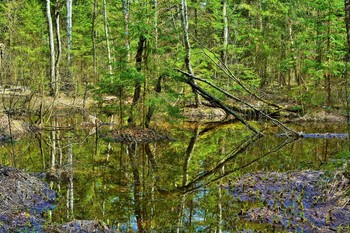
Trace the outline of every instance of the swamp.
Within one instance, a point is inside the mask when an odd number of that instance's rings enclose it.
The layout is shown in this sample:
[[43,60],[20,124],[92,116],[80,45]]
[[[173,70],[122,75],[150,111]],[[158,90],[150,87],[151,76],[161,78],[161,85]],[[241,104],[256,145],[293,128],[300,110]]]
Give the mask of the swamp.
[[0,3],[0,232],[123,232],[216,232],[311,232],[350,232],[350,0],[225,0],[218,1],[198,0],[121,0],[5,0]]

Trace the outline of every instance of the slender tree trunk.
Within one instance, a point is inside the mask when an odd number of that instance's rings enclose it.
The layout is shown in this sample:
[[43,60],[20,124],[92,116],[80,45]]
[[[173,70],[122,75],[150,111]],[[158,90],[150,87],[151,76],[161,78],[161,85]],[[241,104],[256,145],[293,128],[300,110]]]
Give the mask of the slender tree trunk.
[[69,67],[71,65],[71,61],[72,57],[71,58],[72,42],[72,4],[73,0],[67,0],[66,3],[67,15],[66,19],[67,33],[67,61]]
[[54,35],[53,26],[51,12],[51,4],[50,0],[46,0],[46,13],[48,24],[49,41],[50,53],[50,94],[51,96],[55,96],[56,85],[56,81],[55,62],[55,54]]
[[129,11],[128,0],[122,0],[123,13],[124,17],[124,30],[125,42],[126,56],[128,63],[130,60],[130,49],[129,32]]
[[221,60],[226,66],[227,64],[227,54],[228,38],[229,34],[228,31],[228,27],[227,10],[227,0],[223,0],[222,3],[223,22],[223,47],[221,53]]
[[[328,9],[327,29],[327,35],[326,48],[326,52],[329,53],[331,48],[331,13],[331,3],[332,2],[328,1],[329,8]],[[331,77],[332,79],[331,73],[329,69],[327,69],[325,73],[326,88],[327,104],[329,107],[331,104],[332,94],[331,87],[332,83],[331,82]],[[330,58],[331,57],[327,56],[327,62],[330,63]]]
[[55,94],[53,95],[57,96],[59,92],[60,81],[59,70],[60,61],[62,48],[61,42],[60,27],[60,13],[62,6],[61,2],[59,1],[56,2],[55,11],[56,30],[56,35],[57,51],[55,63],[55,79],[56,77]]
[[109,29],[108,25],[107,10],[107,5],[106,0],[103,0],[104,14],[104,28],[106,40],[107,54],[108,67],[108,71],[111,76],[112,73],[111,56],[111,55],[109,39]]
[[97,80],[96,81],[97,72],[97,64],[96,47],[96,31],[95,26],[96,20],[96,16],[97,0],[94,0],[93,4],[92,17],[92,26],[91,35],[92,39],[93,55],[93,64],[94,76],[96,82]]
[[[183,30],[184,44],[186,52],[185,58],[184,60],[187,71],[192,75],[194,75],[190,60],[191,56],[191,48],[190,44],[188,31],[189,27],[188,20],[188,15],[187,0],[181,0],[181,21]],[[197,106],[200,106],[201,104],[199,96],[196,90],[192,89],[192,90],[195,95],[195,101]],[[195,82],[192,78],[191,82]]]
[[4,54],[5,46],[3,43],[0,43],[0,75],[2,72],[2,63]]

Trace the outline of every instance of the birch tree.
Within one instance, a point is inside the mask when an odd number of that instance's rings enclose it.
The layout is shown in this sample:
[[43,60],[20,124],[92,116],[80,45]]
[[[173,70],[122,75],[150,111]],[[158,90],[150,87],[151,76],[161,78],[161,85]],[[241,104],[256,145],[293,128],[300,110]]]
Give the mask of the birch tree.
[[129,31],[129,13],[128,0],[122,0],[123,15],[124,19],[124,27],[125,45],[127,62],[128,61],[130,60],[130,48]]
[[227,10],[227,0],[223,0],[222,2],[222,6],[223,22],[223,47],[221,53],[221,60],[226,66],[227,64],[227,54],[228,38],[229,34],[228,31],[228,27]]
[[67,0],[66,3],[67,15],[66,19],[67,33],[67,58],[68,66],[72,65],[71,64],[71,58],[72,40],[72,4],[73,0]]
[[55,95],[59,94],[58,93],[60,80],[59,73],[59,68],[61,55],[62,47],[61,43],[60,24],[60,12],[62,8],[63,4],[62,5],[63,1],[58,0],[56,3],[55,10],[55,14],[56,32],[57,52],[55,59],[55,79],[56,83],[55,88]]
[[104,28],[106,40],[107,53],[108,71],[111,76],[112,72],[111,57],[110,45],[109,40],[109,29],[108,25],[107,8],[107,4],[106,0],[103,0],[104,19]]
[[[189,74],[194,75],[190,60],[191,56],[191,48],[189,39],[189,35],[188,31],[189,27],[188,20],[188,15],[187,0],[181,0],[181,20],[183,31],[183,35],[184,45],[186,53],[184,60],[186,68]],[[198,93],[193,89],[192,90],[195,95],[195,101],[197,106],[201,105],[201,104]],[[191,82],[196,82],[193,80],[191,80]]]
[[50,94],[51,96],[55,96],[56,92],[56,78],[55,63],[56,57],[55,59],[55,54],[54,35],[53,26],[51,12],[51,2],[50,0],[46,0],[46,13],[48,25],[49,40],[50,54]]

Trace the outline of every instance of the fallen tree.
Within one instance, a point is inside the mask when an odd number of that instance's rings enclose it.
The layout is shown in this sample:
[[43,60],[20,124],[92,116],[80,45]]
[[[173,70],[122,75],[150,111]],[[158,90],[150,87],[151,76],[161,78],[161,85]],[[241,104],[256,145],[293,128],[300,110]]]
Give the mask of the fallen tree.
[[[216,97],[212,94],[205,90],[192,80],[196,80],[206,84],[218,91],[222,93],[227,97],[254,110],[254,111],[259,113],[267,119],[270,120],[283,131],[286,136],[291,137],[299,137],[299,133],[288,127],[276,119],[265,113],[253,105],[233,95],[221,88],[215,85],[207,80],[201,78],[194,75],[178,69],[174,69],[184,75],[185,79],[183,80],[194,90],[205,99],[216,106],[221,108],[228,114],[232,115],[238,120],[245,125],[256,134],[261,134],[261,132],[257,129],[251,125],[237,112],[228,106],[222,101]],[[272,106],[278,106],[277,104]]]

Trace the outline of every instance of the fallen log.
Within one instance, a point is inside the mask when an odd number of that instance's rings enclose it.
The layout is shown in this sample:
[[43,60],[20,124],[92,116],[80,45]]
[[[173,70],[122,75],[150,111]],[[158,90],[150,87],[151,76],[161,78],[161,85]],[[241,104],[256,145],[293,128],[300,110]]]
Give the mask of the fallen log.
[[251,129],[255,132],[258,133],[255,129],[246,122],[237,112],[226,106],[226,105],[216,98],[200,87],[195,83],[191,80],[197,80],[203,82],[207,84],[213,88],[219,91],[228,97],[240,103],[241,103],[270,120],[282,130],[289,137],[294,137],[299,136],[297,132],[291,129],[276,119],[273,118],[269,115],[258,109],[251,104],[246,102],[231,94],[221,88],[206,80],[178,69],[175,70],[179,72],[189,78],[186,81],[192,88],[198,91],[201,96],[210,102],[212,102],[216,105],[224,110],[228,113],[236,117],[240,121]]
[[[333,138],[344,139],[349,139],[349,134],[347,133],[307,133],[299,132],[298,135],[299,138],[320,138],[329,139]],[[280,134],[277,134],[277,136],[285,137],[288,136],[284,133]]]

